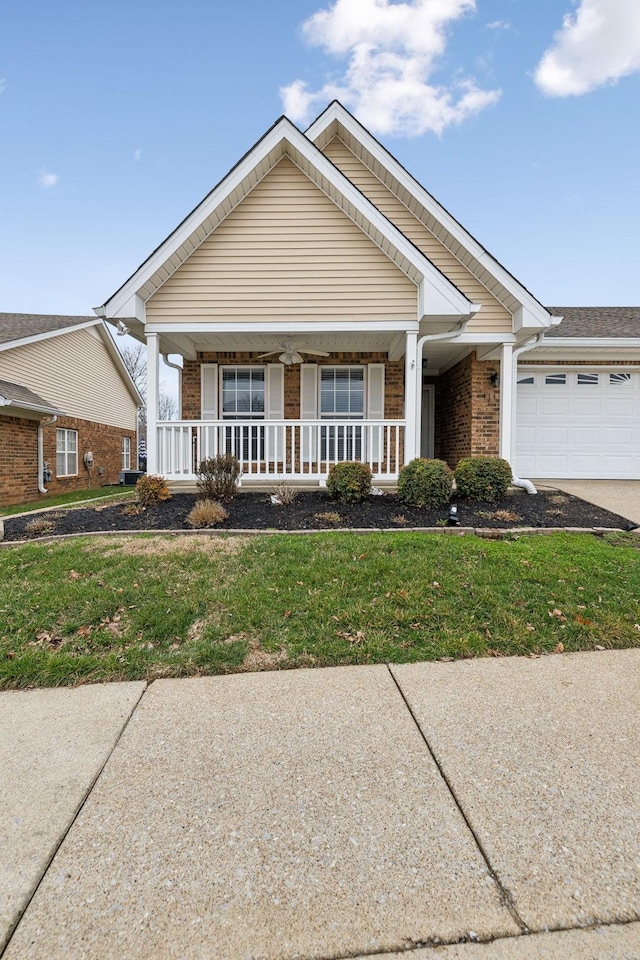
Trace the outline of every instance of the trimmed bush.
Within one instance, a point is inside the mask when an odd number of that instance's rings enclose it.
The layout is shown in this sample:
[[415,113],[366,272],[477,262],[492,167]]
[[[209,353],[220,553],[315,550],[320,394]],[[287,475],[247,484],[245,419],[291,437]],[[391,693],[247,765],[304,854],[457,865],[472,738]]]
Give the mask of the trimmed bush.
[[512,480],[512,472],[509,464],[506,460],[496,457],[472,457],[463,459],[458,464],[455,471],[455,478],[458,495],[465,498],[496,502],[504,497]]
[[237,458],[231,454],[219,454],[213,457],[202,460],[198,466],[197,475],[198,479],[196,484],[200,498],[213,500],[230,501],[236,495],[242,468]]
[[196,501],[194,506],[186,518],[186,522],[192,527],[197,529],[201,529],[214,526],[220,523],[226,519],[228,514],[224,507],[219,501],[208,499],[202,499]]
[[139,504],[143,507],[151,506],[167,500],[171,498],[171,493],[164,477],[155,475],[144,475],[136,482],[136,491]]
[[398,481],[398,498],[405,504],[418,507],[441,507],[449,502],[453,486],[453,473],[447,464],[441,460],[416,458],[400,469]]
[[327,482],[327,491],[332,499],[342,503],[353,503],[360,502],[371,492],[372,476],[370,467],[366,463],[345,461],[334,464],[330,467]]

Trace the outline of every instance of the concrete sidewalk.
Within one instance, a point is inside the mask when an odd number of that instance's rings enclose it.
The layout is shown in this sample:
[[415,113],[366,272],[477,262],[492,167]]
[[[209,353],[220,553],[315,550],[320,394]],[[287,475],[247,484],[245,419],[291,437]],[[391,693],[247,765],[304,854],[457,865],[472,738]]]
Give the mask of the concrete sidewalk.
[[640,958],[640,722],[636,705],[640,683],[640,650],[444,663],[303,670],[185,680],[101,686],[0,694],[1,730],[16,730],[2,741],[3,791],[0,795],[0,863],[12,863],[11,872],[0,872],[1,921],[8,943],[3,960],[131,958],[221,960],[406,956],[454,960],[544,960],[552,958]]

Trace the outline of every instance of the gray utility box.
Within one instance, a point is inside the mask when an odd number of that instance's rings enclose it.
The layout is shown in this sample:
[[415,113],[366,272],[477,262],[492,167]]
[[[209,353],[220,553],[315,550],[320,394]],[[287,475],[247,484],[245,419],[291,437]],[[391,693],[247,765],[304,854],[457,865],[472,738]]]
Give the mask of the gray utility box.
[[119,472],[119,481],[120,485],[135,485],[140,478],[144,475],[142,471],[130,470],[125,470]]

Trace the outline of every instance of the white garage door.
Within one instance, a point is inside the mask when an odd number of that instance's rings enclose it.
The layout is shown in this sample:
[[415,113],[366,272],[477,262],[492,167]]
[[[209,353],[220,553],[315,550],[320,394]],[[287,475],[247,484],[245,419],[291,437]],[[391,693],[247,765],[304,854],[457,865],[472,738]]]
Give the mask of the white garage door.
[[515,469],[518,476],[539,478],[639,479],[640,475],[640,372],[623,372],[613,369],[588,369],[572,371],[554,369],[518,372],[517,431]]

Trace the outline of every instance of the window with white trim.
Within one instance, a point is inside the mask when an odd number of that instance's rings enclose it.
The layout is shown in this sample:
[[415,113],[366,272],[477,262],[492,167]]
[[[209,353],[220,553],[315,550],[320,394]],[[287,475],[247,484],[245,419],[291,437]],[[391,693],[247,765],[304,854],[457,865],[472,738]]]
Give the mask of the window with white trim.
[[597,385],[599,380],[599,375],[596,373],[577,373],[577,385]]
[[517,380],[518,385],[535,385],[535,376],[531,374],[532,375],[526,375],[521,377]]
[[[221,385],[220,383],[222,419],[231,421],[256,420],[265,420],[265,368],[257,366],[253,367],[221,367]],[[233,454],[242,462],[263,460],[264,456],[265,431],[263,426],[245,424],[226,428],[224,434],[225,452]]]
[[567,381],[566,373],[557,373],[555,374],[547,374],[545,377],[545,385],[565,385]]
[[131,470],[131,439],[128,437],[122,437],[122,470]]
[[[320,418],[330,420],[360,420],[364,418],[365,382],[363,366],[345,367],[331,367],[321,366],[320,371]],[[344,425],[333,427],[329,426],[321,428],[321,460],[328,461],[360,460],[363,454],[363,429],[359,426]]]
[[609,374],[609,383],[612,385],[625,385],[631,382],[631,373],[613,373],[613,372]]
[[61,428],[57,428],[56,433],[56,477],[75,476],[78,472],[78,434],[76,430]]

